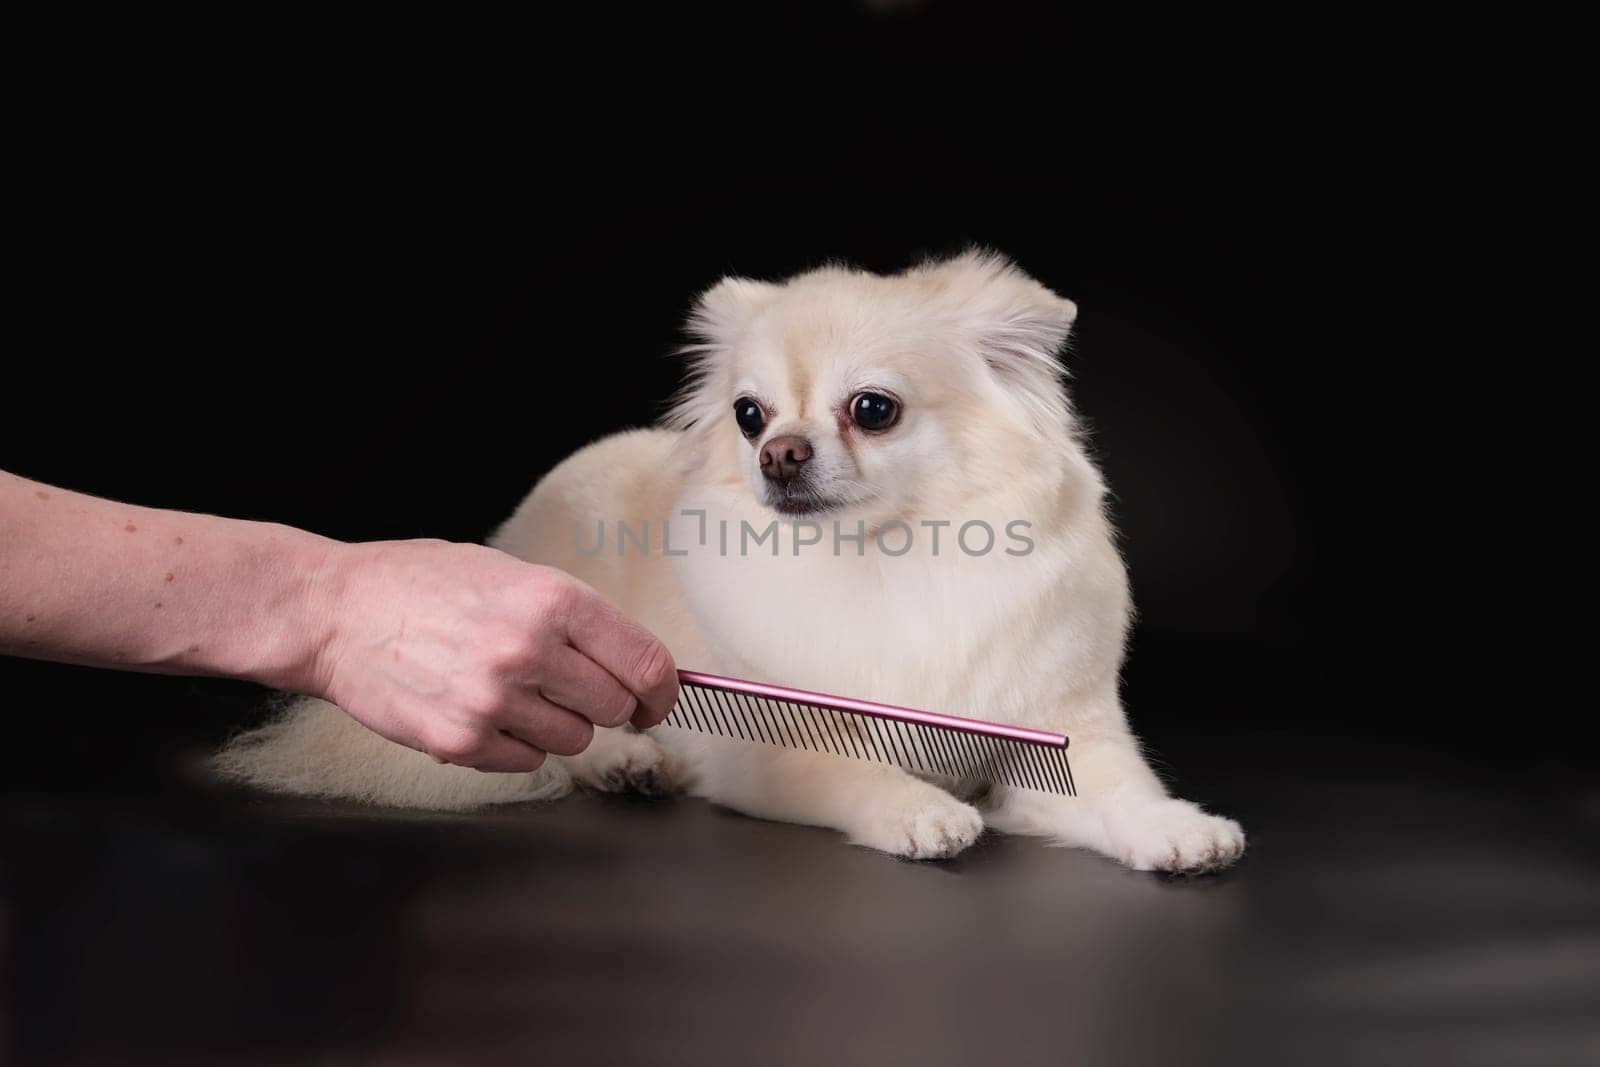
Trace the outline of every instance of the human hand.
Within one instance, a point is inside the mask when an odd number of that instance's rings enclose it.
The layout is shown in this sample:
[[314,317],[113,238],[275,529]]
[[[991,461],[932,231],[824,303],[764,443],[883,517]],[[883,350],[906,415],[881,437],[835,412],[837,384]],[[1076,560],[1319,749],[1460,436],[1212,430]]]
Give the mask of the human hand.
[[664,645],[585,584],[557,569],[526,563],[492,548],[438,541],[407,541],[337,546],[319,576],[329,627],[302,689],[329,700],[380,735],[446,762],[494,772],[525,772],[539,768],[547,753],[574,755],[588,746],[596,726],[653,726],[671,710],[678,691],[673,660]]

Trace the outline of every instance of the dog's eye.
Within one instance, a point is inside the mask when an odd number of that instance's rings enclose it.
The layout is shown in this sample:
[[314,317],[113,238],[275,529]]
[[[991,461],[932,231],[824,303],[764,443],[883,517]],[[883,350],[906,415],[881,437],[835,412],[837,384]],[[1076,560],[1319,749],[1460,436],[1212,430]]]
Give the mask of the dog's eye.
[[760,433],[765,424],[765,416],[761,406],[747,396],[735,401],[734,408],[737,423],[746,437],[753,438]]
[[851,414],[857,425],[866,430],[873,431],[883,431],[894,425],[900,415],[900,405],[895,399],[879,393],[863,392],[855,396],[851,402]]

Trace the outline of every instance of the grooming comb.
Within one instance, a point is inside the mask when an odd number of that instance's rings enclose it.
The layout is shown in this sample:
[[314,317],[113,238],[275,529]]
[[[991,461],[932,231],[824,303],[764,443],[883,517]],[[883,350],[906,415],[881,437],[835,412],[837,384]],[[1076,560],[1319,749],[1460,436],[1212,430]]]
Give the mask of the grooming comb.
[[905,770],[979,780],[1070,796],[1077,795],[1066,753],[1069,739],[1062,735],[696,672],[679,670],[680,695],[662,725],[782,747],[810,750],[893,765]]

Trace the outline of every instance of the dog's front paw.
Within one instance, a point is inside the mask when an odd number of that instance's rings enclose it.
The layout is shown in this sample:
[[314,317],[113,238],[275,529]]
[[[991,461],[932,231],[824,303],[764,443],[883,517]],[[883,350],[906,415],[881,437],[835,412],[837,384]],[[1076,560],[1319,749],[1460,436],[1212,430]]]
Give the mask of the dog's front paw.
[[890,807],[851,835],[852,842],[899,856],[916,859],[940,859],[952,857],[965,849],[977,839],[983,828],[983,819],[978,810],[933,787],[928,787],[928,793],[918,790],[915,796]]
[[1190,802],[1177,799],[1164,799],[1107,813],[1106,822],[1114,854],[1126,865],[1137,870],[1193,874],[1219,870],[1232,865],[1245,850],[1245,834],[1238,823],[1224,817],[1207,814]]
[[566,760],[569,769],[575,779],[588,787],[606,792],[663,795],[678,791],[679,785],[670,759],[660,745],[645,735],[619,730],[596,731],[596,738],[587,751]]

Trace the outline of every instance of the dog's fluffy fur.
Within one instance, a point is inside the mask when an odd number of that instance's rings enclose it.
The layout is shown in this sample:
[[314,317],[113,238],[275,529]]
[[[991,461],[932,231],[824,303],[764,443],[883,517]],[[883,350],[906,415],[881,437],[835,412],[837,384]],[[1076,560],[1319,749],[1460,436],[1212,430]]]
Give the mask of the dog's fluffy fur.
[[[266,727],[240,738],[216,757],[222,772],[270,789],[440,810],[555,796],[577,781],[600,789],[679,787],[752,815],[836,828],[858,844],[918,859],[950,856],[969,846],[986,826],[1092,849],[1138,869],[1197,870],[1229,865],[1244,849],[1240,826],[1169,795],[1142,756],[1120,703],[1118,678],[1131,607],[1126,576],[1105,511],[1103,480],[1080,443],[1057,361],[1077,309],[998,256],[971,253],[888,277],[828,266],[778,284],[727,278],[700,297],[691,320],[690,378],[662,428],[617,434],[579,451],[547,475],[490,542],[515,556],[560,567],[585,580],[664,639],[680,666],[1067,733],[1080,796],[1071,799],[996,785],[976,808],[934,781],[871,763],[672,730],[599,730],[589,750],[528,775],[494,775],[446,765],[377,737],[327,703],[302,699]],[[820,544],[808,544],[818,531],[784,515],[776,557],[768,542],[741,553],[742,521],[761,532],[778,516],[758,459],[762,442],[791,433],[812,443],[806,490],[828,510],[804,517],[822,530]],[[848,403],[864,390],[898,397],[903,414],[888,432],[866,433],[849,420]],[[969,555],[955,540],[962,523],[983,519],[1000,539],[987,555]],[[769,417],[753,441],[735,423],[733,404],[743,397],[758,399]],[[912,550],[893,557],[872,536],[895,519],[910,527]],[[616,521],[653,531],[648,553],[614,543]],[[1003,530],[1022,519],[1033,550],[1013,556]],[[853,535],[860,521],[868,536],[834,543],[834,527]],[[896,551],[908,538],[896,527],[882,543]],[[605,552],[592,551],[600,522],[608,528]],[[674,553],[662,552],[661,530],[670,521]]]

